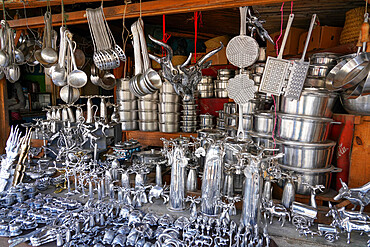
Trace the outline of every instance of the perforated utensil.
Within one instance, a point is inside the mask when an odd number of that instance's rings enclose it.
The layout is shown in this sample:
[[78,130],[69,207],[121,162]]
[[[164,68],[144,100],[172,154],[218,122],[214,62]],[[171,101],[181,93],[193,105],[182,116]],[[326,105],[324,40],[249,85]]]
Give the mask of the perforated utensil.
[[240,35],[235,37],[231,39],[226,48],[226,55],[231,64],[240,68],[245,68],[250,66],[256,62],[259,56],[259,47],[257,41],[253,38],[246,35],[246,17],[247,7],[240,7],[239,10],[240,10],[241,24]]
[[284,50],[289,33],[294,18],[294,14],[290,14],[281,47],[280,51],[277,58],[272,57],[268,57],[263,75],[259,89],[259,92],[276,95],[276,96],[280,96],[282,92],[282,88],[285,82],[287,76],[288,70],[291,64],[291,61],[283,59],[282,58]]
[[312,32],[316,19],[316,14],[313,14],[312,16],[310,25],[305,44],[301,59],[298,61],[294,61],[293,64],[288,81],[288,83],[286,88],[284,97],[287,98],[294,100],[298,100],[300,97],[304,83],[306,78],[310,63],[304,61],[307,50],[311,36]]

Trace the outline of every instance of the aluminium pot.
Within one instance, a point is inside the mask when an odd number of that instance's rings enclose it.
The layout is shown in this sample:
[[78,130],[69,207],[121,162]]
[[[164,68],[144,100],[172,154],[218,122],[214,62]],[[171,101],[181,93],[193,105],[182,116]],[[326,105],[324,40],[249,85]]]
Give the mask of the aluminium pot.
[[228,98],[228,91],[225,89],[215,89],[215,92],[214,93],[216,98]]
[[121,122],[121,127],[123,131],[131,130],[135,130],[138,129],[138,125],[137,121],[121,121],[120,124]]
[[267,148],[276,148],[276,144],[272,138],[272,135],[268,135],[254,132],[253,131],[249,131],[248,133],[250,136],[253,142],[256,146],[261,146]]
[[304,83],[304,87],[309,87],[325,89],[326,88],[325,79],[326,78],[315,78],[307,77]]
[[237,128],[235,127],[225,127],[225,131],[227,136],[232,137],[236,137],[237,135]]
[[234,114],[225,114],[225,125],[228,126],[237,126],[238,124],[238,115]]
[[138,100],[138,109],[141,111],[157,111],[158,108],[157,101]]
[[121,122],[137,120],[137,112],[135,111],[119,111],[118,114],[119,112],[120,120]]
[[299,115],[295,115],[282,113],[278,113],[277,116],[278,120],[277,123],[277,127],[275,131],[275,136],[280,139],[288,140],[292,141],[309,142],[323,142],[327,140],[328,135],[331,123],[334,123],[331,118],[315,117]]
[[243,125],[243,129],[244,131],[248,131],[252,130],[253,126],[253,115],[247,114],[243,114],[243,119],[242,117]]
[[226,80],[215,80],[214,83],[214,89],[226,89],[228,85],[228,81]]
[[[225,114],[235,114],[237,111],[236,104],[231,102],[229,103],[224,103],[223,108]],[[244,110],[244,107],[243,108]]]
[[242,110],[243,112],[241,113],[246,114],[252,114],[258,110],[260,104],[259,100],[251,99],[253,100],[249,100],[247,103],[241,104],[243,105]]
[[180,98],[179,95],[178,95],[174,93],[162,93],[160,94],[159,95],[159,99],[160,103],[165,102],[175,103],[179,103]]
[[187,121],[195,121],[196,123],[197,119],[197,115],[185,115],[181,116],[182,120]]
[[338,54],[334,53],[331,53],[325,52],[323,53],[317,53],[313,54],[310,58],[310,62],[311,64],[324,65],[331,65],[335,64],[338,58]]
[[224,119],[224,111],[222,110],[216,111],[218,113],[218,117],[221,119]]
[[146,121],[146,122],[158,120],[158,113],[155,111],[138,111],[138,115],[140,120],[142,121]]
[[287,171],[294,171],[295,173],[298,177],[298,181],[295,182],[295,190],[296,194],[309,195],[311,192],[310,188],[303,184],[306,183],[312,185],[324,185],[327,190],[330,187],[331,173],[337,172],[341,172],[343,170],[341,169],[333,166],[327,167],[329,168],[310,169],[296,168],[279,164],[280,168]]
[[156,121],[138,121],[139,129],[141,131],[158,131],[158,122]]
[[329,140],[325,142],[321,143],[308,143],[289,141],[281,140],[277,140],[277,143],[280,148],[280,151],[285,155],[279,159],[279,163],[285,165],[293,167],[308,169],[326,168],[326,167],[330,166],[332,160],[332,156],[334,152],[335,142]]
[[324,65],[310,65],[308,71],[308,75],[309,77],[322,78],[326,77],[330,71],[333,67],[334,66]]
[[183,110],[181,111],[182,115],[197,115],[197,110]]
[[343,106],[345,110],[351,114],[368,115],[370,115],[370,95],[368,95],[360,96],[355,99],[344,98],[342,94],[341,101]]
[[158,100],[159,93],[157,92],[149,94],[148,94],[144,96],[138,98],[139,100],[150,101]]
[[177,103],[163,102],[162,103],[158,103],[158,107],[159,113],[175,112],[179,112],[180,106],[181,105]]
[[120,78],[116,79],[116,88],[118,92],[118,90],[129,91],[130,89],[129,83],[130,79],[130,78],[126,77],[128,78]]
[[299,100],[293,100],[286,98],[283,96],[281,97],[280,112],[298,115],[303,115],[319,117],[332,117],[332,109],[338,94],[330,92],[329,91],[315,88],[307,88],[302,91],[301,96]]
[[216,126],[220,128],[225,128],[225,123],[223,119],[221,119],[217,118],[217,122]]
[[182,119],[181,124],[183,127],[193,126],[197,126],[197,121],[195,120],[183,120]]
[[197,110],[197,106],[199,106],[195,104],[192,104],[188,105],[182,105],[183,109],[183,110],[187,110],[196,111]]
[[215,88],[214,87],[213,83],[207,84],[203,84],[199,83],[197,86],[197,90],[200,91],[211,91]]
[[167,133],[174,133],[179,131],[179,123],[177,122],[173,123],[175,122],[168,122],[164,123],[160,122],[159,124],[159,128],[160,132]]
[[213,116],[209,114],[201,114],[199,115],[200,121],[200,125],[206,126],[210,126],[214,124],[213,123],[214,116]]
[[212,87],[212,90],[202,91],[198,91],[199,98],[213,98],[214,96],[214,92]]
[[267,111],[261,111],[254,114],[253,115],[253,131],[257,133],[268,135],[272,135],[272,134],[274,127],[274,116],[273,112]]
[[131,101],[136,99],[135,95],[130,92],[131,91],[116,90],[116,95],[118,100],[119,99],[123,101]]
[[230,69],[219,69],[217,72],[218,76],[226,75],[230,76],[234,74],[234,71]]
[[174,122],[178,123],[180,116],[180,114],[175,112],[170,112],[172,113],[160,113],[158,114],[159,118],[159,122],[162,123],[174,123]]
[[118,110],[123,111],[129,111],[136,110],[138,109],[138,105],[136,100],[128,101],[122,101],[117,99],[118,109]]
[[180,127],[182,131],[182,132],[189,133],[195,133],[196,131],[196,126],[182,126]]
[[166,81],[166,82],[163,83],[162,86],[159,91],[161,93],[169,93],[174,94],[175,92],[174,88],[171,83],[170,83]]

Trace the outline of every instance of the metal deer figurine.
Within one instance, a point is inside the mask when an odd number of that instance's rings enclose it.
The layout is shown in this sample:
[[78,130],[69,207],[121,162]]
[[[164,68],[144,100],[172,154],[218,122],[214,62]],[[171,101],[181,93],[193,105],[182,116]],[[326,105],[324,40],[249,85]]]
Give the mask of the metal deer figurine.
[[343,198],[349,200],[354,206],[353,211],[359,204],[360,208],[360,213],[362,213],[364,209],[364,207],[368,205],[370,202],[370,182],[369,182],[361,187],[357,188],[349,189],[347,185],[341,180],[340,180],[342,187],[339,191],[338,195],[334,197],[334,200],[338,200]]
[[166,49],[167,55],[161,58],[153,55],[149,54],[150,58],[154,60],[161,65],[163,72],[164,78],[168,80],[173,86],[177,94],[182,96],[186,102],[193,98],[193,94],[195,90],[197,85],[200,81],[202,76],[201,70],[210,66],[211,61],[206,62],[209,58],[218,52],[225,46],[220,42],[220,47],[208,53],[204,56],[193,66],[187,67],[191,61],[192,54],[190,54],[186,61],[182,65],[174,66],[172,63],[173,52],[172,48],[168,45],[160,41],[155,39],[149,35],[149,37],[154,43],[163,47]]

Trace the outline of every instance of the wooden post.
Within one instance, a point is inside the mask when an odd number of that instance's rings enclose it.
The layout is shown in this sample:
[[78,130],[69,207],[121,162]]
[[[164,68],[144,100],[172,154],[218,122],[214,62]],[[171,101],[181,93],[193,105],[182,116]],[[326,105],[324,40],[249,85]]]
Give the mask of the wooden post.
[[4,78],[0,80],[0,154],[4,154],[5,150],[6,141],[9,133],[9,115],[7,101],[8,98],[7,93],[7,83],[5,79],[6,78]]

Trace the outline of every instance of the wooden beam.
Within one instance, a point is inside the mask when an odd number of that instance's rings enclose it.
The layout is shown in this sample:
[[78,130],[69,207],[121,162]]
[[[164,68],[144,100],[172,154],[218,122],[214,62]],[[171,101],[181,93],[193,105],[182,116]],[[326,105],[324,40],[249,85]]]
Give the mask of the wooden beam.
[[[205,11],[230,8],[242,6],[263,5],[274,4],[284,2],[284,0],[184,0],[180,1],[176,0],[156,0],[154,1],[143,2],[141,6],[142,16],[149,16],[177,14],[198,11]],[[29,27],[35,28],[44,26],[44,19],[43,15],[38,17],[32,17],[27,20],[25,19],[12,20],[8,22],[11,28],[23,28],[28,24]],[[117,20],[122,18],[125,9],[125,5],[118,5],[120,6],[107,7],[103,9],[107,20]],[[85,15],[86,11],[81,11],[64,13],[67,15],[67,25],[80,24],[88,22]],[[126,18],[136,18],[140,16],[140,4],[138,3],[127,5]],[[54,27],[61,25],[62,19],[61,14],[54,14],[52,18]]]
[[3,154],[5,151],[5,147],[9,132],[9,119],[8,104],[6,103],[8,98],[7,87],[7,82],[4,78],[0,80],[0,154]]
[[[24,7],[29,8],[33,8],[46,7],[47,5],[47,1],[41,0],[26,0],[28,1],[22,0],[7,0],[9,1],[5,1],[5,7],[11,9],[23,9]],[[99,2],[101,2],[101,0],[64,0],[64,5],[70,5],[82,3]],[[59,0],[50,0],[50,5],[53,6],[57,6],[61,5],[61,1]],[[103,0],[106,1],[114,1],[112,0]],[[23,4],[23,1],[25,1],[25,4]]]

